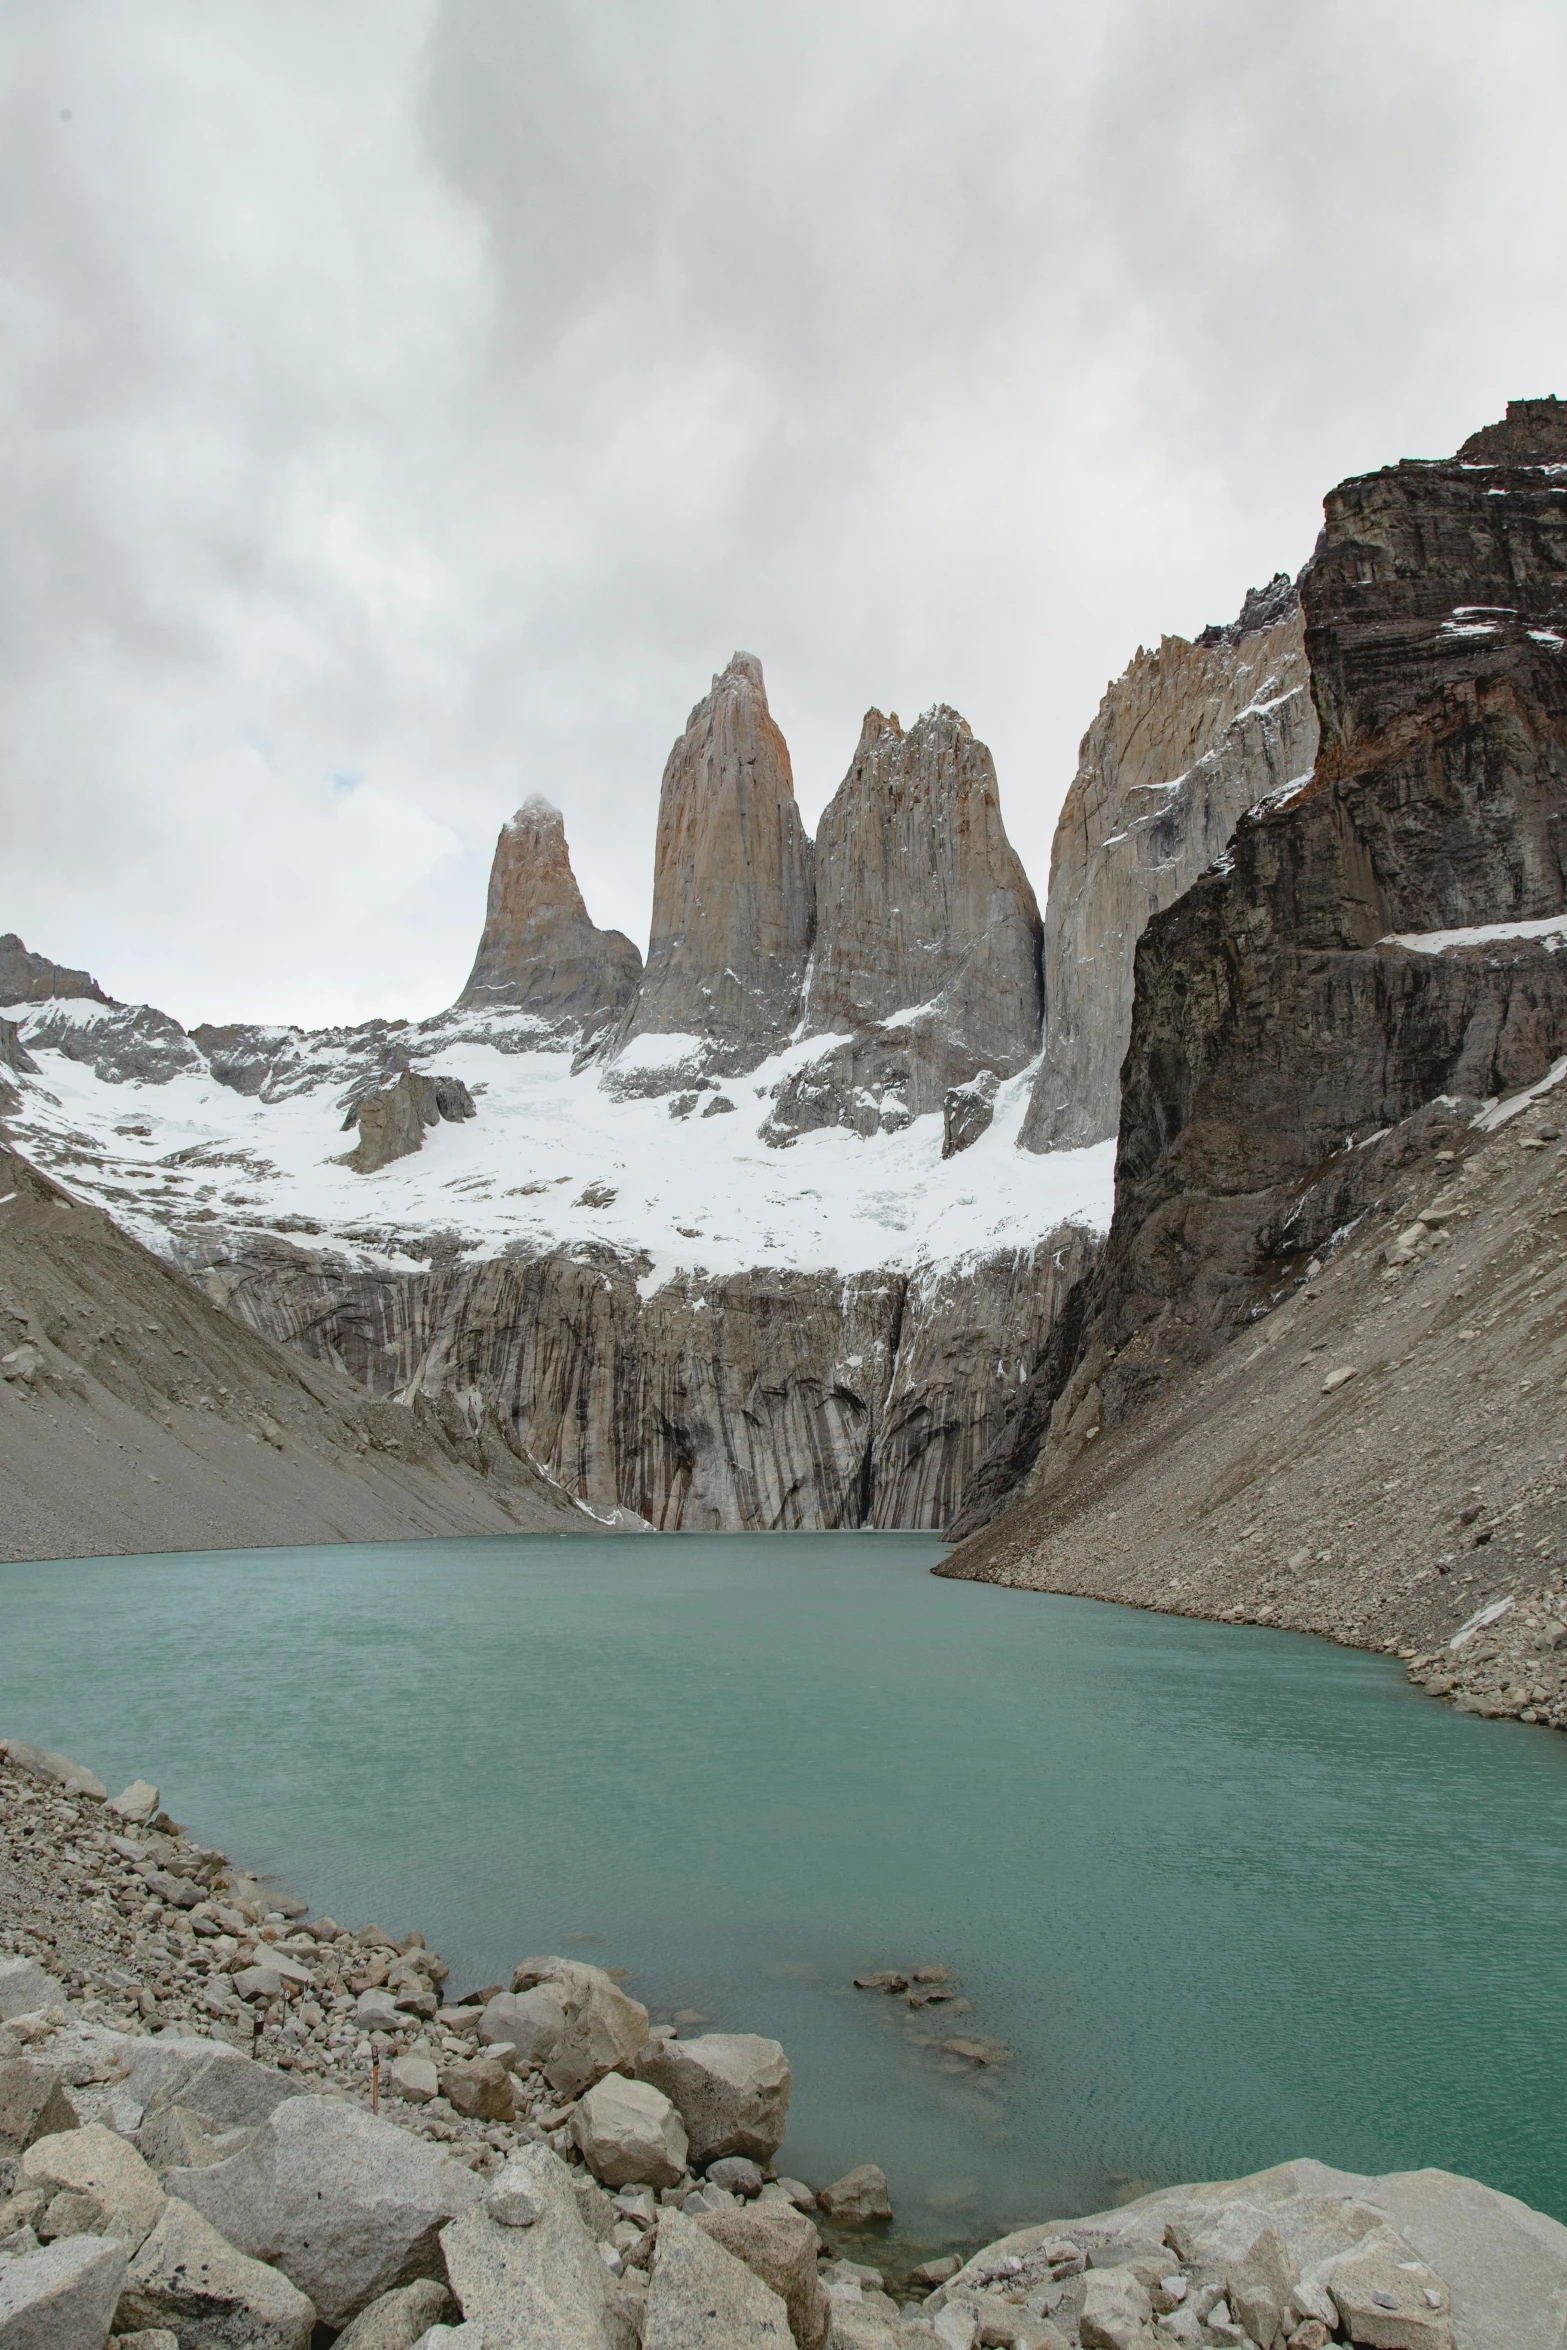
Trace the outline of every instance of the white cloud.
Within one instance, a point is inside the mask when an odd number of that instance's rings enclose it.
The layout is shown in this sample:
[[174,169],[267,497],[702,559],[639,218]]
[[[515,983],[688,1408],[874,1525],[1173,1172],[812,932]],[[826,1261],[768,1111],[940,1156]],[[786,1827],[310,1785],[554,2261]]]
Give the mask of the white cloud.
[[1100,691],[1140,641],[1233,613],[1246,586],[1309,553],[1323,490],[1347,471],[1449,448],[1514,394],[1566,388],[1561,307],[1567,26],[1549,5],[1310,1],[1280,12],[1223,0],[797,2],[749,12],[711,0],[338,0],[329,12],[294,1],[38,1],[11,42],[0,120],[0,769],[7,850],[0,925],[188,1018],[424,1011],[452,994],[470,962],[495,829],[532,788],[559,801],[595,917],[644,932],[658,772],[686,710],[736,644],[761,653],[810,816],[848,763],[862,709],[954,701],[995,747],[1010,825],[1042,889],[1055,810]]

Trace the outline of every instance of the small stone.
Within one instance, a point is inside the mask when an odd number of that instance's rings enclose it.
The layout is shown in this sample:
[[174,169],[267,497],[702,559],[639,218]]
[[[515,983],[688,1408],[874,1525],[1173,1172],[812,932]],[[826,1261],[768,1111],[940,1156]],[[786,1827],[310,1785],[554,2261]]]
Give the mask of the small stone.
[[467,2118],[493,2122],[510,2120],[513,2108],[511,2077],[503,2064],[488,2057],[470,2061],[457,2060],[442,2068],[439,2077],[440,2092],[458,2113]]
[[1358,1374],[1358,1366],[1341,1366],[1328,1372],[1321,1384],[1321,1391],[1324,1395],[1336,1392],[1353,1380]]
[[760,2196],[764,2184],[763,2173],[755,2162],[743,2156],[728,2156],[709,2164],[705,2175],[709,2181],[737,2196],[752,2199]]
[[410,2103],[427,2104],[439,2094],[441,2086],[436,2066],[428,2057],[411,2053],[393,2060],[388,2070],[390,2085],[397,2094]]
[[917,2265],[910,2271],[910,2281],[917,2285],[933,2289],[945,2283],[957,2274],[962,2264],[958,2256],[948,2254]]
[[544,2206],[538,2195],[521,2177],[504,2172],[485,2197],[483,2208],[488,2217],[501,2225],[514,2228],[534,2226],[543,2217]]
[[160,1800],[158,1788],[143,1780],[137,1780],[108,1802],[106,1809],[129,1823],[144,1824],[150,1821],[159,1809]]
[[333,2350],[342,2344],[344,2350],[410,2350],[444,2317],[451,2297],[443,2280],[425,2278],[392,2290],[371,2302],[338,2337]]
[[817,2191],[817,2203],[829,2217],[848,2225],[858,2225],[890,2221],[893,2216],[885,2173],[873,2163],[856,2167],[828,2186]]
[[402,2021],[394,1998],[383,1989],[373,1988],[359,1995],[354,2008],[354,2021],[361,2030],[393,2031],[400,2028]]
[[853,1979],[855,1988],[893,1994],[905,1992],[908,1988],[908,1978],[890,1969]]

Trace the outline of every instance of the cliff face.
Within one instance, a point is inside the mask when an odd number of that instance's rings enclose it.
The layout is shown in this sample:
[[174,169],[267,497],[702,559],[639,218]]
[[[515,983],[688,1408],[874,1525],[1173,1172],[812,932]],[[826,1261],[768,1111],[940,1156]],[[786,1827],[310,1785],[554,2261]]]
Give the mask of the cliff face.
[[635,1267],[605,1250],[574,1258],[501,1259],[417,1275],[356,1269],[285,1249],[206,1269],[207,1293],[254,1329],[342,1369],[377,1395],[442,1397],[444,1409],[498,1410],[530,1457],[601,1514],[625,1507],[667,1530],[945,1525],[1036,1361],[1058,1301],[1087,1268],[1094,1242],[1073,1228],[1037,1249],[1003,1253],[976,1266],[848,1276],[763,1269],[727,1278],[683,1275],[642,1299]]
[[1079,764],[1055,830],[1044,932],[1045,1052],[1020,1140],[1034,1151],[1073,1147],[1114,1136],[1119,1112],[1120,1071],[1131,1027],[1134,955],[1148,921],[1182,894],[1221,854],[1243,812],[1312,771],[1318,722],[1309,689],[1303,621],[1295,591],[1284,578],[1248,597],[1239,623],[1204,631],[1197,643],[1166,637],[1155,652],[1141,651],[1108,691],[1081,745]]
[[601,931],[591,922],[571,866],[561,811],[535,794],[500,831],[490,877],[485,923],[473,969],[458,1001],[458,1007],[495,1008],[526,1015],[536,1026],[536,1041],[541,1048],[590,1043],[606,1025],[624,1015],[634,997],[643,966],[635,944],[618,931]]
[[1039,1048],[1041,924],[1034,893],[1004,830],[992,756],[957,712],[942,705],[924,714],[908,734],[877,710],[868,711],[851,768],[820,820],[815,846],[816,916],[801,1034],[850,1036],[852,1040],[790,1078],[769,1120],[768,1139],[779,1140],[826,1123],[872,1131],[942,1107],[948,1089],[968,1084],[984,1068],[1004,1078],[1024,1067]]
[[45,1001],[53,998],[86,999],[108,1007],[112,1002],[88,973],[58,965],[45,956],[30,952],[16,933],[0,935],[0,1005]]
[[1452,1122],[1460,1103],[1512,1092],[1541,1078],[1567,1046],[1567,960],[1526,926],[1560,916],[1567,907],[1567,503],[1555,416],[1535,428],[1519,403],[1502,434],[1503,458],[1403,465],[1345,483],[1326,500],[1326,527],[1301,589],[1322,740],[1310,787],[1283,806],[1241,819],[1229,858],[1150,924],[1138,948],[1132,1034],[1124,1076],[1114,1223],[1099,1267],[1064,1313],[1043,1366],[970,1500],[971,1524],[1027,1475],[1063,1469],[1092,1430],[1128,1419],[1179,1362],[1201,1358],[1291,1290],[1307,1262],[1370,1205],[1379,1174],[1367,1141],[1417,1115]]
[[[812,856],[795,799],[787,746],[768,709],[760,662],[738,652],[694,710],[664,769],[658,822],[652,922],[646,971],[612,1048],[617,1059],[640,1037],[697,1038],[703,1068],[728,1075],[755,1066],[796,1024],[813,920]],[[612,1076],[624,1086],[657,1058],[652,1049]]]

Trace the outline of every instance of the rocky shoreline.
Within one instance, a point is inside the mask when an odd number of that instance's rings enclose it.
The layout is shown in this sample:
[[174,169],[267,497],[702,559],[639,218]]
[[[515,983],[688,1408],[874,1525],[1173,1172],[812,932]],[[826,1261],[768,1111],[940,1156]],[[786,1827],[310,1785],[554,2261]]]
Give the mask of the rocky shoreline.
[[[1101,2350],[1169,2350],[1174,2344],[1308,2350],[1353,2340],[1395,2350],[1558,2350],[1567,2316],[1567,2228],[1490,2189],[1433,2170],[1371,2180],[1303,2161],[1227,2185],[1166,2188],[1113,2212],[1053,2221],[890,2277],[879,2256],[892,2215],[884,2174],[870,2163],[817,2190],[777,2172],[792,2080],[777,2042],[657,2024],[608,1971],[552,1956],[526,1960],[501,1984],[449,1996],[447,1967],[419,1934],[343,1928],[192,1841],[140,1781],[113,1797],[84,1766],[12,1740],[0,1754],[0,2350],[103,2350],[109,2334],[151,2350],[415,2350],[597,2350]],[[944,1969],[869,1977],[858,1987],[932,2002],[948,1996]]]

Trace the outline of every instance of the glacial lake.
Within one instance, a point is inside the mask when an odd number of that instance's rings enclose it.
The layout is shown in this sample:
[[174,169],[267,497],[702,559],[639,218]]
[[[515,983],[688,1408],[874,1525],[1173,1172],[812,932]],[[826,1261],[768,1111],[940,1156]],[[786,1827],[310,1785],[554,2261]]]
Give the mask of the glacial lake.
[[[478,1540],[0,1566],[0,1731],[74,1754],[114,1787],[145,1773],[188,1828],[352,1925],[418,1926],[450,1961],[452,1993],[502,1978],[523,1955],[554,1950],[620,1968],[657,2016],[684,2009],[783,2041],[796,2079],[783,2167],[818,2183],[865,2159],[889,2172],[901,2240],[943,2246],[1118,2200],[1160,2181],[1233,2175],[1300,2153],[1362,2171],[1432,2164],[1472,2174],[1567,2219],[1567,1738],[1455,1715],[1408,1688],[1396,1663],[1295,1636],[933,1579],[934,1538],[852,1535]],[[929,1963],[956,1970],[968,2013],[853,1992],[855,1973]],[[961,2034],[1006,2042],[1012,2060],[981,2071],[932,2043]]]

